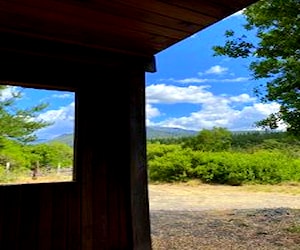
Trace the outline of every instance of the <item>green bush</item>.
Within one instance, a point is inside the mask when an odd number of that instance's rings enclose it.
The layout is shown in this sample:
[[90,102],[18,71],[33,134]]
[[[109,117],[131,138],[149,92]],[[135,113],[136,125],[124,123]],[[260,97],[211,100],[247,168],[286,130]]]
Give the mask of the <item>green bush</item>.
[[163,155],[156,157],[152,158],[152,160],[148,161],[149,172],[149,176],[151,181],[163,181],[167,182],[178,181],[184,181],[188,180],[191,169],[191,155],[190,157],[191,151],[189,150],[180,150],[176,150],[167,152]]
[[193,151],[186,148],[182,150],[179,145],[162,145],[156,144],[148,153],[152,157],[148,157],[149,175],[151,181],[185,181],[191,179],[197,179],[207,183],[215,183],[233,185],[241,185],[245,183],[274,184],[289,181],[300,181],[300,159],[297,157],[292,157],[287,151],[274,149],[270,150],[260,149],[251,153],[247,152],[226,152],[213,152]]

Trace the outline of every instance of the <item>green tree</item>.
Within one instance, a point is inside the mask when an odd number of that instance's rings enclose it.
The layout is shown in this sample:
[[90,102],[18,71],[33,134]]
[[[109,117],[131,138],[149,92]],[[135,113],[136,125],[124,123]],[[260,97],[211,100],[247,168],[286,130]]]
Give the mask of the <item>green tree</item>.
[[209,151],[214,152],[228,150],[232,147],[231,146],[232,136],[230,131],[229,131],[225,128],[218,127],[214,127],[214,128],[210,130],[206,129],[201,130],[196,136],[187,141],[183,144],[183,147],[189,147],[193,149],[194,150]]
[[17,141],[11,140],[4,138],[2,140],[2,148],[0,151],[0,166],[5,167],[9,167],[9,170],[21,169],[25,169],[26,167],[30,166],[30,162],[28,161],[28,157],[26,153],[24,151],[24,146],[20,143]]
[[4,97],[4,90],[8,88],[8,86],[0,85],[0,149],[1,147],[1,139],[5,138],[19,141],[23,143],[31,142],[36,140],[36,136],[34,132],[51,124],[51,123],[36,119],[38,114],[48,106],[48,104],[44,103],[36,105],[32,107],[22,109],[17,107],[16,103],[18,99],[22,98],[22,92],[16,92],[12,93],[10,97]]
[[54,142],[50,143],[45,143],[34,145],[28,146],[28,151],[30,152],[32,165],[36,165],[38,163],[39,167],[43,168],[47,167],[56,168],[60,166],[61,167],[71,167],[73,164],[73,148],[63,143],[57,142]]
[[[251,58],[251,62],[249,68],[253,74],[254,79],[267,79],[266,85],[255,89],[256,94],[260,97],[263,102],[275,101],[280,104],[280,110],[263,120],[256,122],[257,126],[274,129],[278,127],[280,122],[285,123],[289,132],[298,135],[300,134],[300,37],[300,0],[261,0],[247,8],[244,12],[246,18],[245,31],[244,35],[238,36],[234,30],[227,30],[225,33],[226,41],[223,46],[213,46],[214,55],[218,56],[223,55],[235,58]],[[257,42],[249,41],[246,35],[248,31],[252,31],[256,32]]]

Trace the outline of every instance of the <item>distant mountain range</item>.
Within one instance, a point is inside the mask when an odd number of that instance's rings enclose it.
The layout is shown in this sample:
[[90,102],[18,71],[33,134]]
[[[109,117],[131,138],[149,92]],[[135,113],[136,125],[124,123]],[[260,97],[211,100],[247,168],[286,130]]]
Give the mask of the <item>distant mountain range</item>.
[[73,146],[74,140],[74,135],[73,133],[71,134],[63,134],[59,136],[54,138],[55,139],[53,139],[48,142],[59,142],[64,143],[70,146]]
[[[157,126],[150,126],[146,128],[146,134],[147,140],[156,139],[176,138],[193,136],[197,135],[200,131],[189,130],[178,128],[159,127]],[[67,144],[68,145],[73,146],[74,136],[74,134],[63,134],[51,140],[39,140],[34,143],[44,143],[51,142],[55,141]],[[265,133],[265,131],[230,131],[235,134],[251,133]]]
[[168,138],[172,138],[185,137],[197,135],[198,131],[191,130],[187,130],[179,128],[160,127],[149,126],[148,128],[147,126],[146,133],[147,139],[153,139]]
[[[146,135],[147,139],[151,139],[172,138],[177,138],[182,137],[193,136],[197,134],[198,133],[197,131],[181,129],[182,128],[177,128],[157,127],[151,126],[146,128]],[[74,134],[63,134],[47,142],[51,142],[55,141],[67,144],[68,145],[73,146]]]

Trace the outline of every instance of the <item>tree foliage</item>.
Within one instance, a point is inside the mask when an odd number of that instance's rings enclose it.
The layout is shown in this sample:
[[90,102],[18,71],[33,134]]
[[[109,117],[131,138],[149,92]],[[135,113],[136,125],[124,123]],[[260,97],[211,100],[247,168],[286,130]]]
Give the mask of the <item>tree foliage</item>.
[[36,105],[32,107],[22,109],[17,107],[16,103],[18,99],[22,98],[22,92],[12,92],[9,97],[4,96],[4,90],[8,88],[8,86],[0,85],[0,141],[2,138],[6,138],[20,141],[25,143],[34,141],[36,138],[34,132],[51,124],[51,123],[40,120],[36,120],[38,114],[48,106],[48,104],[44,103]]
[[[286,182],[300,182],[300,140],[285,132],[263,133],[250,133],[240,133],[232,135],[232,147],[218,151],[206,151],[201,149],[197,150],[189,148],[182,148],[180,144],[174,144],[148,143],[147,148],[147,156],[150,181],[160,181],[164,182],[185,181],[196,179],[206,183],[214,183],[234,185],[240,185],[249,183],[272,184]],[[217,137],[215,143],[218,144],[222,141],[222,137]],[[205,136],[208,131],[204,131]]]
[[210,130],[208,129],[204,129],[199,132],[196,136],[192,137],[183,144],[183,147],[188,147],[194,149],[192,150],[209,151],[214,152],[226,150],[230,149],[232,139],[231,132],[225,128],[218,127],[214,127],[214,128]]
[[23,169],[29,166],[30,165],[30,161],[27,154],[24,152],[24,148],[22,144],[17,141],[11,140],[5,138],[3,139],[2,140],[2,148],[0,151],[0,166],[1,166],[5,167],[7,163],[11,169],[17,169],[15,168]]
[[[248,7],[244,12],[246,19],[246,24],[243,26],[245,30],[245,34],[237,37],[235,31],[229,30],[225,31],[226,43],[222,46],[213,46],[214,55],[218,56],[223,55],[234,58],[242,58],[251,57],[251,62],[249,68],[253,74],[254,79],[267,79],[266,86],[255,89],[255,93],[260,97],[263,102],[268,102],[275,101],[280,104],[280,110],[267,118],[257,122],[257,126],[274,129],[278,127],[281,122],[285,123],[289,132],[298,135],[300,134],[300,14],[300,0],[261,0],[256,3]],[[256,31],[257,43],[249,40],[246,35],[249,30]]]
[[66,144],[58,142],[52,142],[50,143],[44,143],[35,145],[31,145],[27,150],[28,152],[31,156],[31,164],[34,165],[36,161],[37,163],[38,161],[39,167],[42,167],[54,168],[59,167],[71,167],[73,164],[73,148],[69,146]]

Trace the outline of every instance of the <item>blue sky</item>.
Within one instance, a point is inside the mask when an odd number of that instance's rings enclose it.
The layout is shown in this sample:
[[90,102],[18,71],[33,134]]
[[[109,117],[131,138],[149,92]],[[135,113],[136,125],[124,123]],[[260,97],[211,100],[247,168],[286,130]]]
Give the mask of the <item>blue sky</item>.
[[[192,130],[210,129],[215,126],[224,127],[230,130],[253,130],[255,121],[261,120],[279,109],[278,103],[262,103],[253,93],[254,87],[263,82],[252,79],[248,69],[249,59],[232,59],[225,57],[213,57],[212,45],[224,45],[224,30],[231,29],[243,33],[242,24],[246,23],[241,11],[187,38],[181,42],[176,44],[156,55],[157,73],[146,73],[146,125],[153,126],[175,127]],[[73,132],[74,118],[74,93],[69,92],[23,89],[23,97],[18,104],[23,107],[29,107],[36,103],[45,102],[49,103],[48,108],[37,118],[55,122],[52,126],[37,132],[40,139],[49,139],[62,134]],[[4,96],[17,89],[13,88],[5,90]],[[247,33],[249,38],[255,39],[255,35]]]
[[[264,80],[253,80],[251,73],[247,68],[251,59],[234,59],[223,56],[214,57],[212,47],[215,45],[223,45],[225,40],[224,34],[226,30],[231,29],[241,35],[245,32],[241,25],[245,24],[245,19],[241,12],[238,12],[188,38],[181,42],[167,49],[156,56],[158,73],[146,73],[147,113],[147,125],[158,126],[176,127],[198,131],[204,128],[209,130],[215,126],[226,128],[233,131],[242,130],[252,130],[257,129],[254,125],[255,122],[267,117],[271,113],[278,111],[279,105],[276,103],[267,103],[263,104],[254,94],[254,88],[260,84],[264,84]],[[247,33],[248,38],[255,42],[255,32]]]
[[0,97],[0,101],[7,98],[12,96],[12,92],[16,92],[21,91],[22,97],[16,103],[18,107],[22,108],[27,108],[42,103],[48,103],[48,107],[41,113],[35,119],[46,121],[54,122],[54,124],[46,128],[39,130],[36,134],[39,139],[51,139],[62,134],[69,133],[73,133],[74,129],[74,124],[75,96],[73,92],[59,91],[53,91],[28,88],[13,87],[9,87],[2,92]]

